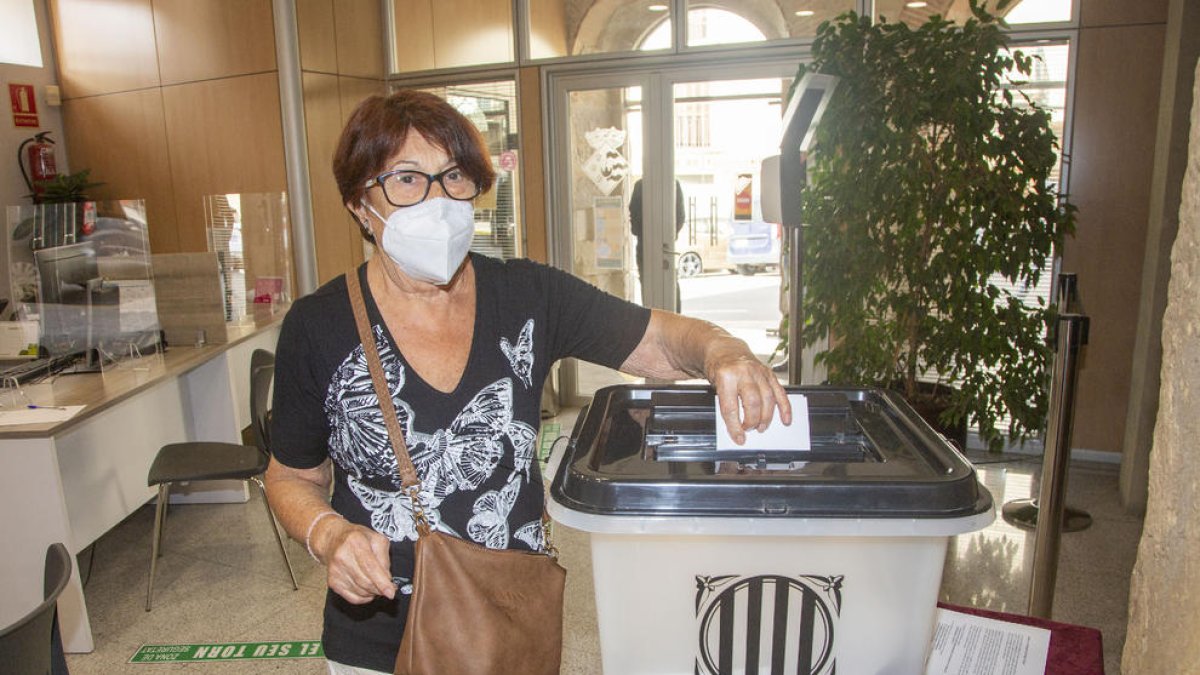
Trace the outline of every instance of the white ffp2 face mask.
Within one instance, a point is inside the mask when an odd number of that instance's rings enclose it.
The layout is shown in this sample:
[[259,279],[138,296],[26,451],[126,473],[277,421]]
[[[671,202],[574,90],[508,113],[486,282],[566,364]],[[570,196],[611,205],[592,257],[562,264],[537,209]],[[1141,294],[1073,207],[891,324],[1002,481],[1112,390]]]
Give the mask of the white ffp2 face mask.
[[363,204],[385,225],[381,243],[382,249],[404,274],[416,280],[439,285],[447,284],[460,266],[469,250],[474,232],[474,210],[471,202],[440,198],[433,198],[408,207],[398,208],[385,219],[368,204]]

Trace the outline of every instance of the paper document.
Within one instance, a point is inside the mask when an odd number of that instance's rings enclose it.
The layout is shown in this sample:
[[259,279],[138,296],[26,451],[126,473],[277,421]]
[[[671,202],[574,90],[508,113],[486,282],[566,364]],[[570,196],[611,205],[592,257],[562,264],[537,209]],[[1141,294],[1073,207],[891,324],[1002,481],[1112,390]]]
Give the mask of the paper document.
[[36,424],[51,424],[69,420],[87,406],[81,405],[72,406],[50,406],[46,407],[36,406],[31,407],[23,406],[8,410],[0,411],[0,426],[11,425]]
[[940,675],[951,673],[958,675],[1043,675],[1046,671],[1050,637],[1050,630],[977,616],[940,608],[937,611],[937,624],[925,671],[926,675]]
[[746,442],[742,445],[737,445],[730,436],[726,423],[721,414],[718,401],[714,400],[716,424],[716,450],[797,450],[806,451],[811,449],[811,445],[807,401],[803,394],[787,394],[792,410],[792,422],[790,426],[781,423],[777,410],[769,427],[763,432],[752,430],[746,432]]
[[123,333],[144,332],[158,330],[156,303],[152,282],[144,280],[122,280],[109,282],[119,288],[119,308],[118,312],[119,326],[119,331]]

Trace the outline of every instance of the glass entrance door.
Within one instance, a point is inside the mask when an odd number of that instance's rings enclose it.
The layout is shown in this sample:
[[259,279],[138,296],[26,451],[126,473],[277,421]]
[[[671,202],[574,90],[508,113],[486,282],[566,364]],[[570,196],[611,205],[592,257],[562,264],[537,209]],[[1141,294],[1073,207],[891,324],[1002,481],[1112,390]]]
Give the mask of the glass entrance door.
[[[642,94],[647,88],[644,78],[617,75],[600,77],[565,78],[556,82],[551,91],[553,112],[551,169],[554,258],[558,265],[603,290],[633,302],[643,302],[638,266],[634,259],[636,247],[631,238],[629,207],[633,194],[635,176],[642,176]],[[578,404],[600,387],[634,380],[616,371],[570,359],[561,369],[560,390],[565,403]]]
[[[550,77],[552,133],[551,184],[555,263],[602,289],[645,306],[680,312],[716,323],[747,342],[765,362],[775,351],[781,314],[781,234],[779,226],[761,219],[759,167],[763,158],[778,153],[783,99],[795,70],[794,62],[715,69],[677,69],[615,74]],[[583,403],[601,386],[638,380],[617,372],[584,363],[566,363],[559,386],[567,403]]]

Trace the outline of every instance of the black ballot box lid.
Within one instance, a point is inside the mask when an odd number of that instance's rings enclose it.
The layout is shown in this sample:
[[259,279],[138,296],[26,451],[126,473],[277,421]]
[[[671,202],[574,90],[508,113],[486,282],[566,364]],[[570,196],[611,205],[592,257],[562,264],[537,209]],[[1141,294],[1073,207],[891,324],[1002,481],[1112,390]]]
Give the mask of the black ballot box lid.
[[803,394],[807,400],[810,441],[808,449],[758,451],[751,448],[717,449],[714,389],[696,385],[624,385],[600,389],[578,419],[551,486],[551,497],[561,506],[580,513],[628,516],[711,516],[767,518],[960,518],[992,511],[992,495],[978,483],[973,466],[893,392],[868,388],[787,387],[788,394]]

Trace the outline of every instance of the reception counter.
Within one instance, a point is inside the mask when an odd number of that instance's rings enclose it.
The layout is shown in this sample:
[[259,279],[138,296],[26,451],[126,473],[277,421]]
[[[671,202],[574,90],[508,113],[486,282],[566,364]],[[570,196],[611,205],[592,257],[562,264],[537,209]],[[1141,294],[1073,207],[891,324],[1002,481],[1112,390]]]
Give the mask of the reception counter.
[[[101,373],[60,375],[48,383],[24,387],[30,404],[86,407],[69,420],[51,424],[0,426],[0,531],[5,552],[0,558],[0,626],[7,625],[41,602],[43,561],[47,545],[62,541],[72,554],[77,554],[156,495],[156,490],[146,485],[147,472],[161,445],[184,441],[242,442],[240,430],[249,426],[249,362],[255,348],[274,349],[284,311],[256,315],[253,324],[229,328],[228,343],[203,346],[172,346],[163,354],[122,362]],[[93,641],[77,562],[69,584],[58,603],[63,642],[67,652],[91,652]],[[244,502],[248,497],[243,483],[232,481],[173,492],[172,501]],[[131,579],[130,593],[145,587]]]

